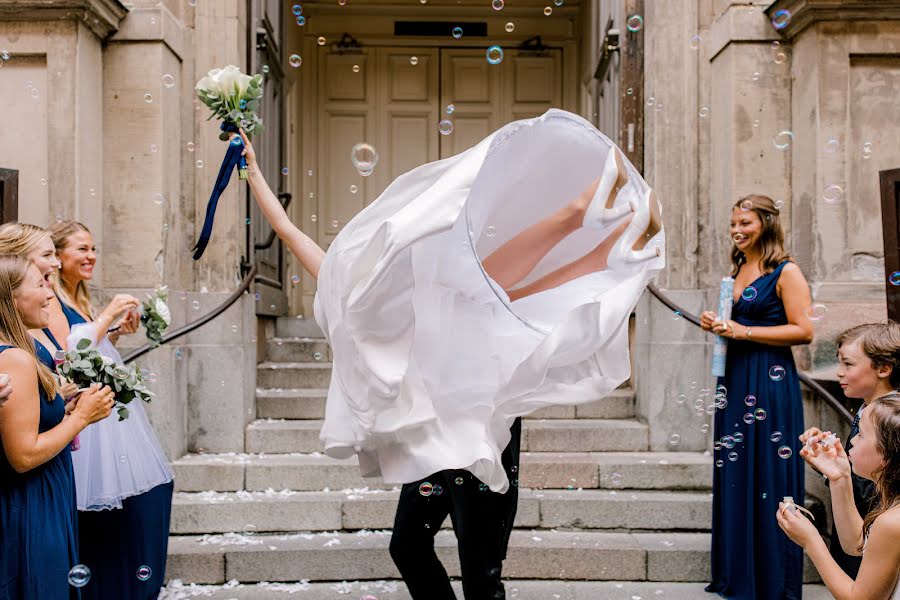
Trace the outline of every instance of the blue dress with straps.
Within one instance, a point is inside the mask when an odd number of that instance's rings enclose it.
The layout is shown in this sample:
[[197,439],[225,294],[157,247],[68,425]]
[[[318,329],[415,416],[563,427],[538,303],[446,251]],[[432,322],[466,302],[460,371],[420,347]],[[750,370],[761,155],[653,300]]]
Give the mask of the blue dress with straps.
[[[728,340],[726,374],[717,382],[727,387],[727,406],[716,411],[714,421],[714,439],[727,441],[715,453],[711,562],[712,582],[706,590],[730,599],[800,600],[802,594],[803,564],[802,549],[789,539],[778,526],[775,517],[779,502],[786,496],[792,496],[796,504],[802,506],[804,501],[804,460],[799,456],[800,444],[797,437],[804,431],[802,399],[797,372],[790,347],[779,347],[739,340]],[[731,317],[736,322],[752,328],[785,325],[788,321],[784,306],[775,289],[786,261],[782,261],[771,273],[763,275],[749,285],[757,294],[745,293],[734,304]]]
[[[75,600],[81,598],[79,590],[68,583],[68,572],[79,562],[77,548],[77,527],[74,478],[69,444],[49,461],[24,473],[18,473],[14,470],[0,444],[0,600]],[[40,413],[38,431],[43,433],[57,426],[64,419],[64,400],[58,394],[52,401],[39,386]],[[40,344],[35,341],[35,347],[39,360],[50,368],[54,368],[53,356]],[[12,347],[7,345],[0,345],[0,353]],[[45,330],[50,339],[55,341],[49,331]]]

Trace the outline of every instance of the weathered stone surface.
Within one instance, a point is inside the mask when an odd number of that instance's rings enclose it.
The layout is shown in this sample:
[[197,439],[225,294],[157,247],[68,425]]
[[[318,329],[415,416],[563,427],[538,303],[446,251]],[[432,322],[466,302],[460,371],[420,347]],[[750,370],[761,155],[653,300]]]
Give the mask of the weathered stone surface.
[[568,419],[548,419],[537,421],[526,421],[523,433],[523,449],[532,452],[637,451],[648,450],[648,426],[632,420]]
[[257,374],[257,388],[279,388],[283,389],[306,388],[328,388],[331,375],[331,363],[304,363],[300,362],[288,363],[264,362],[258,365]]

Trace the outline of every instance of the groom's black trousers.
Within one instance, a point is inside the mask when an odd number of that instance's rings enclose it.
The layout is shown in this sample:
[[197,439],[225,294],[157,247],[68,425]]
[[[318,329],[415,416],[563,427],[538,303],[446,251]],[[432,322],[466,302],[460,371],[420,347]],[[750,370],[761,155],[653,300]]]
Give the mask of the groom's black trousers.
[[[463,589],[466,600],[502,600],[506,598],[501,578],[501,569],[517,508],[521,425],[518,418],[511,429],[512,437],[502,456],[502,462],[511,486],[505,494],[493,493],[466,470],[449,470],[436,473],[424,480],[404,485],[401,491],[389,550],[414,600],[455,600],[455,596],[446,573],[434,550],[434,538],[449,513],[457,537]],[[443,489],[440,494],[422,495],[419,486],[426,481]]]

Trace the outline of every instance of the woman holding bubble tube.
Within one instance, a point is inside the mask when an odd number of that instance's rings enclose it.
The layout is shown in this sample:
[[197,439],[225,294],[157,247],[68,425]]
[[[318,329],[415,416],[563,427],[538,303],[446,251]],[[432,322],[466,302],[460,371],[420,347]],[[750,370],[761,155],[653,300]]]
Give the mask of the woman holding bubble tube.
[[701,327],[728,340],[724,377],[719,377],[714,426],[714,457],[711,583],[706,589],[727,598],[751,600],[757,598],[797,600],[801,597],[803,572],[802,554],[770,519],[779,499],[790,495],[802,507],[804,495],[803,463],[796,455],[799,450],[798,436],[803,432],[802,396],[790,346],[810,343],[813,334],[809,287],[801,272],[784,250],[784,235],[779,222],[779,210],[771,198],[753,194],[742,199],[733,206],[730,229],[734,245],[731,253],[734,290],[731,320],[721,320],[709,310],[701,314]]

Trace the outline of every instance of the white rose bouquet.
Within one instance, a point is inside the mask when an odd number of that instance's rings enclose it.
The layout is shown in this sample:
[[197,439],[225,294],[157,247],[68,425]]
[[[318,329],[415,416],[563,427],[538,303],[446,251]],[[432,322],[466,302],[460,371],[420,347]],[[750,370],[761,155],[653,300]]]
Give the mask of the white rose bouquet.
[[152,294],[148,294],[140,309],[141,317],[141,322],[145,329],[147,338],[152,345],[157,346],[161,343],[163,335],[171,323],[171,313],[167,304],[168,296],[168,291],[167,286],[161,286],[155,290]]
[[86,388],[95,383],[109,386],[115,391],[116,408],[120,421],[128,418],[127,404],[136,399],[149,402],[154,395],[146,386],[145,373],[135,367],[119,365],[113,360],[100,354],[98,350],[92,346],[89,339],[81,339],[75,349],[64,353],[63,359],[57,369],[61,375],[81,388]]
[[259,74],[252,76],[241,73],[238,67],[231,64],[223,68],[212,70],[198,82],[195,88],[198,97],[212,112],[210,119],[216,117],[222,120],[220,139],[230,141],[229,146],[215,182],[207,206],[206,216],[197,243],[194,248],[193,260],[198,260],[203,254],[210,240],[217,203],[221,195],[228,186],[232,170],[237,167],[240,179],[247,180],[247,163],[243,155],[244,147],[242,138],[236,135],[241,128],[249,136],[262,131],[262,121],[256,113],[263,93],[262,83],[263,77]]
[[[234,126],[235,130],[231,132],[223,128],[220,139],[227,141],[239,126],[251,138],[255,132],[261,132],[263,128],[262,121],[256,112],[263,93],[262,81],[263,77],[259,74],[252,76],[241,73],[238,67],[231,64],[221,69],[213,69],[197,83],[195,89],[198,97],[212,112],[209,119],[216,118]],[[242,174],[240,178],[245,179],[247,174]]]

